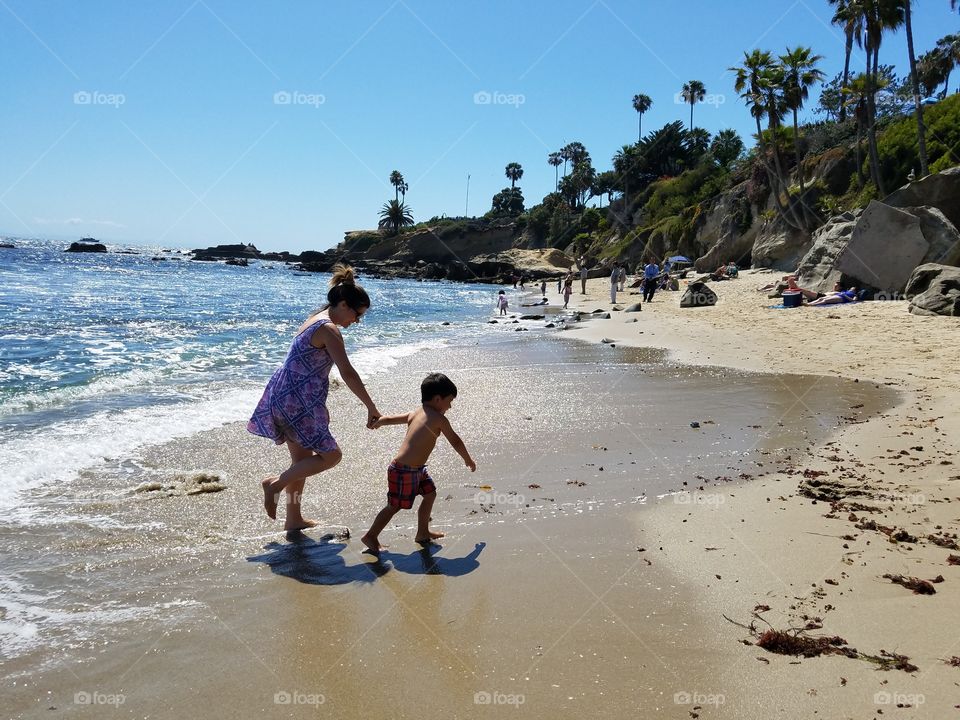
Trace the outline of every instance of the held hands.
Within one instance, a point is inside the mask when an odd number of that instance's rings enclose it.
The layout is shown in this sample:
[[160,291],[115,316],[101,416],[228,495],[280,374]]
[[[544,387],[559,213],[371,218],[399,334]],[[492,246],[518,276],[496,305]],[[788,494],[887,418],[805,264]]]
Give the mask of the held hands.
[[381,415],[375,407],[368,410],[368,418],[366,427],[369,429],[375,429],[380,426]]

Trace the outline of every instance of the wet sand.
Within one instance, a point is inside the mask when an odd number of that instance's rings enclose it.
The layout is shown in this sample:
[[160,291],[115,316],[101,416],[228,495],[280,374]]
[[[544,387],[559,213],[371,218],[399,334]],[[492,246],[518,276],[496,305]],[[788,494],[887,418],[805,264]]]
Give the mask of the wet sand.
[[[370,383],[383,412],[406,410],[425,370],[444,367],[461,387],[450,417],[479,463],[472,476],[449,447],[441,445],[430,468],[440,487],[434,520],[449,536],[425,553],[412,541],[413,513],[402,514],[381,538],[392,546],[379,563],[361,552],[358,536],[384,501],[383,468],[400,439],[399,430],[363,431],[361,408],[346,391],[332,393],[331,408],[346,460],[306,492],[305,512],[320,518],[322,527],[290,542],[261,512],[257,479],[283,465],[284,451],[248,435],[238,424],[169,444],[67,487],[46,489],[47,502],[72,507],[78,520],[41,529],[39,538],[20,538],[21,576],[40,598],[72,609],[36,622],[47,642],[5,663],[12,716],[129,717],[294,717],[320,712],[337,717],[483,716],[496,704],[531,718],[582,715],[687,717],[699,698],[702,712],[731,717],[769,717],[769,709],[742,686],[717,682],[730,650],[716,613],[728,605],[705,603],[704,586],[737,584],[706,579],[703,561],[690,568],[677,559],[689,536],[667,537],[668,520],[716,508],[728,512],[724,489],[746,492],[749,480],[792,465],[844,426],[874,416],[895,402],[891,391],[866,383],[677,366],[657,351],[572,343],[534,331],[518,341],[418,354]],[[190,496],[177,475],[215,474],[227,489]],[[323,537],[342,523],[354,532],[350,540]],[[86,607],[103,611],[88,618],[89,634],[76,633]],[[142,483],[160,484],[161,490],[134,491]]]

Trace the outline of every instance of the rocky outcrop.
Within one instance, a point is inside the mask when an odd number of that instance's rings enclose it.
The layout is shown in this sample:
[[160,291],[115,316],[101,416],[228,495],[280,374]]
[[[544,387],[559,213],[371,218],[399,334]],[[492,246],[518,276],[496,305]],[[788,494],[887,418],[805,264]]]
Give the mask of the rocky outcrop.
[[210,248],[194,250],[192,254],[194,260],[207,260],[238,259],[242,258],[249,259],[261,259],[261,254],[254,245],[232,244],[234,245],[220,245]]
[[98,242],[84,241],[79,242],[73,242],[64,252],[81,253],[106,253],[107,249],[104,244]]
[[698,272],[708,272],[731,260],[742,263],[744,258],[750,258],[762,224],[753,220],[753,212],[746,190],[747,183],[744,182],[721,195],[708,211],[704,213],[703,220],[696,231],[697,245],[702,253],[696,260],[695,267]]
[[808,289],[825,293],[832,290],[835,282],[894,293],[902,291],[917,264],[935,261],[950,265],[960,259],[960,233],[939,209],[923,206],[898,209],[873,200],[867,208],[835,216],[815,232],[813,246],[799,264],[799,284]]
[[931,206],[938,209],[956,227],[960,228],[960,167],[955,167],[923,178],[898,189],[882,200],[885,204],[895,207],[904,208],[916,206]]
[[937,315],[960,316],[960,268],[932,263],[919,265],[912,274],[906,287],[905,293],[910,299],[909,311],[914,314],[923,315]]

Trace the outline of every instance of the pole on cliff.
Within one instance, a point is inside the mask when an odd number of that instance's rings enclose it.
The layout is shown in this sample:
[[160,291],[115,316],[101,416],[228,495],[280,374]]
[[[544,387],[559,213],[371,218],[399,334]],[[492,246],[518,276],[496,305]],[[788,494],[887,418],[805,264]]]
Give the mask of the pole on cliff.
[[469,216],[468,210],[469,200],[469,195],[470,173],[467,177],[466,189],[465,212],[465,218]]

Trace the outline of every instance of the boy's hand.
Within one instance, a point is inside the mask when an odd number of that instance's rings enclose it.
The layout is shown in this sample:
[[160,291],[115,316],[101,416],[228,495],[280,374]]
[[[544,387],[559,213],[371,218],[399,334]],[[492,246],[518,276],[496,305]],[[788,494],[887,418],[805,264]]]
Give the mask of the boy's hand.
[[475,462],[471,459],[472,460],[467,460],[465,461],[465,465],[469,468],[471,472],[475,472],[476,468],[476,466]]
[[368,417],[367,426],[365,426],[369,429],[376,429],[382,425],[382,419],[379,413],[370,413]]

